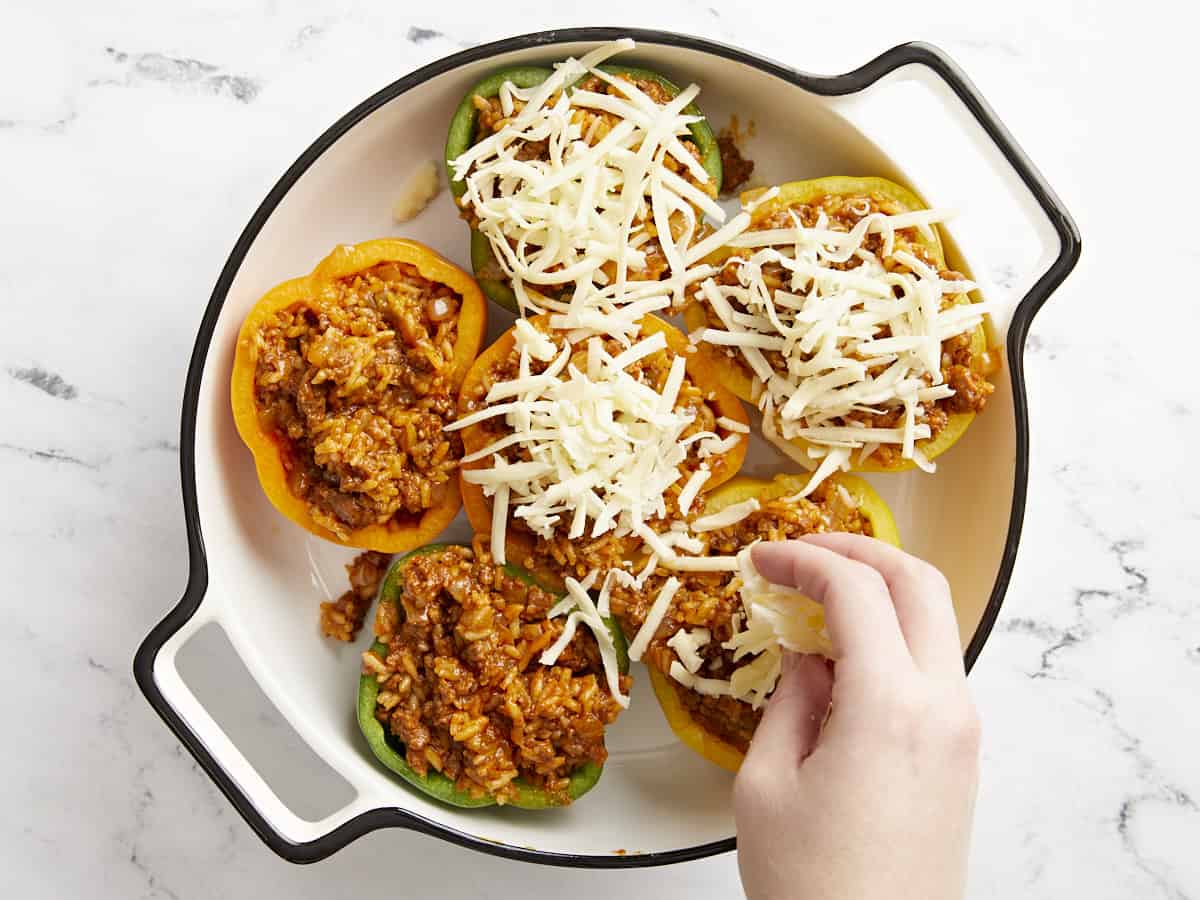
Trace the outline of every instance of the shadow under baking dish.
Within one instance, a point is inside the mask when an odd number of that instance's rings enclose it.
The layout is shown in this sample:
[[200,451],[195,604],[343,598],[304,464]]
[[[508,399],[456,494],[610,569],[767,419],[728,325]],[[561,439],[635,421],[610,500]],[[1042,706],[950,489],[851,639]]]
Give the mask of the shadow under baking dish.
[[[728,776],[679,745],[661,720],[644,676],[637,679],[633,706],[610,731],[611,758],[599,787],[569,809],[538,813],[515,810],[465,811],[442,806],[399,783],[371,758],[352,717],[361,639],[357,646],[334,646],[316,635],[316,602],[340,591],[349,552],[310,537],[273,512],[258,487],[249,455],[237,440],[228,406],[228,384],[236,330],[257,296],[282,279],[305,272],[334,245],[395,233],[390,202],[407,174],[426,159],[439,158],[449,116],[466,89],[486,72],[513,63],[549,62],[621,35],[639,43],[628,59],[702,85],[701,106],[717,126],[734,114],[759,126],[747,149],[766,183],[829,174],[878,174],[910,182],[898,165],[836,110],[829,98],[861,92],[901,66],[921,66],[944,81],[1044,214],[1059,245],[1049,266],[1024,297],[997,316],[1007,348],[1007,366],[991,406],[931,478],[917,473],[871,478],[894,508],[906,547],[943,568],[954,589],[968,667],[976,659],[1000,607],[1019,541],[1027,474],[1027,428],[1020,354],[1030,319],[1075,264],[1080,240],[1064,208],[959,70],[935,49],[914,43],[893,49],[855,72],[830,78],[805,75],[734,48],[686,36],[633,29],[600,28],[547,32],[499,41],[440,60],[392,84],[350,112],[316,141],[285,174],[248,223],[218,281],[197,336],[183,403],[181,465],[191,560],[189,585],[181,602],[150,634],[135,657],[135,675],[146,697],[263,840],[280,855],[295,862],[317,861],[374,828],[408,827],[486,852],[534,862],[589,867],[657,865],[698,858],[734,848]],[[258,752],[237,752],[250,739],[220,725],[180,677],[194,629],[217,621],[248,672],[236,680],[252,679],[310,749],[354,793],[350,804],[326,816],[324,803],[301,802],[288,812],[279,789],[253,770]],[[466,230],[446,194],[401,231],[467,264]],[[745,469],[752,474],[792,469],[779,455],[757,439]],[[506,327],[506,316],[493,305],[492,333]],[[446,539],[468,535],[461,516]]]

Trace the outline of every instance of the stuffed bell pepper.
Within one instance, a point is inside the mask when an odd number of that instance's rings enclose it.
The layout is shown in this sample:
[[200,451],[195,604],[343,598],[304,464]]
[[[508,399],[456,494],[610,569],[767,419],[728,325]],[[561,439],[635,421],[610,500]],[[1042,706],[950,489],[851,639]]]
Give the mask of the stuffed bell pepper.
[[686,248],[706,234],[702,215],[724,216],[715,199],[721,187],[721,152],[710,125],[692,100],[698,88],[682,89],[660,74],[646,69],[598,62],[625,47],[619,41],[578,60],[570,59],[553,68],[521,67],[500,70],[469,89],[452,120],[445,148],[450,188],[471,228],[471,255],[476,276],[486,294],[508,310],[540,312],[574,292],[582,279],[620,296],[627,281],[651,281],[684,271]]
[[612,338],[580,337],[549,329],[546,315],[522,320],[479,356],[464,382],[455,430],[461,428],[465,453],[461,475],[465,511],[477,532],[492,535],[492,552],[558,581],[604,571],[637,553],[646,534],[664,529],[696,495],[722,484],[737,473],[747,450],[749,426],[743,405],[723,387],[708,361],[690,350],[681,331],[651,315],[641,321],[641,338],[628,348]]
[[628,694],[627,657],[619,629],[590,610],[559,616],[564,602],[520,568],[496,564],[478,543],[475,549],[453,545],[430,545],[396,559],[381,586],[373,647],[364,653],[357,712],[358,723],[374,755],[390,770],[435,800],[461,807],[508,805],[528,810],[561,807],[577,799],[597,783],[607,756],[603,734],[622,709],[618,698]]
[[459,438],[442,430],[455,416],[458,388],[480,348],[486,325],[486,302],[473,278],[428,248],[408,240],[382,239],[337,248],[308,275],[282,283],[265,294],[247,315],[239,334],[231,383],[231,402],[238,433],[253,454],[261,487],[279,512],[311,532],[339,544],[395,553],[432,541],[451,521],[461,506],[457,470],[462,452]]
[[758,541],[788,540],[808,534],[835,531],[862,534],[900,545],[891,511],[863,478],[839,473],[822,482],[807,498],[798,496],[808,481],[807,475],[780,475],[770,482],[738,477],[704,498],[702,515],[692,520],[690,528],[704,540],[707,555],[739,557],[740,571],[673,573],[660,569],[636,585],[621,585],[611,590],[611,610],[627,635],[630,657],[645,662],[656,696],[673,731],[682,742],[711,761],[733,772],[738,769],[778,677],[783,650],[830,655],[821,606],[797,594],[775,599],[752,593],[754,578],[745,571],[751,545]]
[[988,345],[984,319],[989,307],[974,296],[975,284],[948,266],[939,226],[947,214],[929,208],[911,191],[883,178],[827,177],[743,194],[750,225],[710,259],[720,272],[692,288],[684,317],[692,336],[734,392],[762,408],[764,435],[822,477],[840,469],[891,471],[920,467],[932,471],[932,461],[959,440],[992,393],[997,357]]

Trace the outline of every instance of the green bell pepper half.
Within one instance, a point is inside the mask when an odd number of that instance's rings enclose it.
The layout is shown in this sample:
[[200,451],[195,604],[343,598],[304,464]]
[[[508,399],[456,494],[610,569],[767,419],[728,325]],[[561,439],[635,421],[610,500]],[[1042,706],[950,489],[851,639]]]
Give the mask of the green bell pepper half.
[[[362,673],[359,683],[357,710],[358,724],[373,754],[385,766],[415,788],[443,803],[462,808],[476,808],[496,805],[496,799],[486,795],[477,797],[457,787],[454,781],[440,772],[429,770],[425,776],[416,771],[407,761],[404,747],[374,715],[380,685],[375,676]],[[396,559],[391,565],[380,587],[379,602],[398,605],[403,589],[405,567],[414,557],[445,551],[451,544],[430,544]],[[514,781],[516,796],[508,805],[523,809],[546,809],[563,805],[560,800],[538,787],[519,778]],[[587,762],[570,775],[567,794],[571,801],[577,800],[597,783],[604,767],[594,762]],[[627,645],[620,629],[612,619],[606,617],[605,621],[616,646],[619,670],[624,674],[628,671]],[[545,588],[532,574],[520,567],[504,565],[504,572],[526,584]],[[381,659],[387,656],[387,644],[376,640],[370,651]]]
[[[465,193],[466,187],[462,180],[455,181],[451,162],[475,143],[478,112],[473,103],[473,96],[496,97],[502,84],[509,80],[520,89],[538,85],[553,73],[551,69],[539,67],[515,67],[498,71],[479,82],[464,96],[451,120],[445,150],[448,183],[456,200]],[[472,228],[470,242],[470,254],[475,277],[484,293],[501,306],[514,312],[519,312],[516,298],[487,238]],[[720,149],[715,134],[705,118],[689,126],[692,138],[701,154],[700,161],[719,191],[723,180]],[[635,79],[659,83],[672,97],[679,93],[679,87],[663,76],[651,70],[617,65],[601,65],[601,70],[613,75],[624,74]],[[693,102],[683,109],[684,114],[703,116],[698,107]]]

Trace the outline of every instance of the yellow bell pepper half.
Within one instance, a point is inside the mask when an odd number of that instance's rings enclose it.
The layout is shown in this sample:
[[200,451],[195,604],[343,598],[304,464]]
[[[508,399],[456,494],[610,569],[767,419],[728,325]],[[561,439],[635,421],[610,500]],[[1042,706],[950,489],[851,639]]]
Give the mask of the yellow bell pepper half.
[[[903,212],[924,209],[928,206],[913,192],[895,182],[877,177],[831,176],[779,185],[779,194],[755,208],[751,218],[752,229],[779,211],[815,201],[826,196],[876,196],[895,203]],[[742,400],[751,403],[755,392],[755,377],[736,354],[702,343],[697,347],[722,374],[723,383]],[[934,437],[916,444],[928,459],[933,459],[950,449],[962,436],[975,417],[975,413],[951,413],[948,424]],[[991,375],[998,367],[998,354],[989,351],[986,331],[982,323],[971,336],[971,353],[982,374]],[[699,301],[694,301],[684,310],[683,317],[690,333],[708,326],[706,307]],[[919,241],[939,267],[945,267],[945,250],[935,225],[930,236],[919,236]],[[883,466],[871,458],[855,468],[859,471],[904,471],[916,466],[911,460],[901,459],[892,465]],[[711,264],[721,266],[734,252],[729,248],[720,248],[708,259]],[[749,204],[769,189],[759,188],[741,194],[742,204]],[[798,438],[791,442],[806,450],[810,444]],[[964,294],[958,302],[970,302]]]
[[[713,763],[731,772],[737,772],[744,758],[743,753],[736,747],[708,731],[692,716],[682,702],[681,693],[684,688],[658,669],[648,666],[652,687],[669,726],[682,743]],[[717,512],[727,506],[753,498],[762,502],[794,495],[807,484],[807,474],[785,474],[768,481],[742,476],[736,477],[708,495],[705,506],[705,514]],[[854,475],[836,474],[830,479],[847,490],[871,526],[874,537],[900,547],[900,538],[891,511],[867,481]]]
[[313,520],[305,500],[292,492],[284,462],[285,449],[280,438],[261,419],[257,408],[255,379],[258,360],[256,334],[278,311],[306,303],[319,294],[323,286],[388,261],[413,265],[425,279],[448,286],[461,297],[454,356],[453,385],[457,388],[477,355],[486,330],[487,303],[474,278],[430,249],[414,241],[385,238],[336,247],[309,275],[283,282],[266,293],[254,306],[242,324],[237,344],[230,387],[231,405],[238,433],[253,455],[260,484],[269,501],[286,517],[315,535],[343,545],[391,553],[403,552],[433,541],[451,522],[462,504],[457,479],[451,479],[439,501],[419,516],[370,525],[353,531],[345,541]]

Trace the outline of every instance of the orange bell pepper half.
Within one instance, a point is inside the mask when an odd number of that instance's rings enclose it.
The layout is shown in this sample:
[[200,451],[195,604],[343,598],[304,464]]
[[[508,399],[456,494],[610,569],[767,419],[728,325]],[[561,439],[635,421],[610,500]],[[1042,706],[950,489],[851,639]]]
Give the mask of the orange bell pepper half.
[[[720,374],[704,356],[692,350],[687,339],[677,328],[654,316],[647,316],[641,322],[642,336],[663,332],[669,350],[685,358],[687,375],[693,383],[703,390],[717,417],[725,417],[746,425],[749,421],[745,409],[736,397],[721,383]],[[497,363],[509,356],[515,345],[515,331],[511,329],[480,354],[464,380],[460,395],[460,415],[468,414],[468,399],[480,393],[482,383]],[[484,495],[482,486],[462,480],[461,487],[464,509],[476,532],[487,534],[491,531],[492,501]],[[712,475],[705,484],[706,492],[722,484],[735,475],[743,463],[748,444],[747,436],[720,459],[711,460]],[[507,531],[506,551],[509,561],[528,566],[535,539],[531,533],[511,529]],[[486,447],[493,439],[482,425],[477,424],[463,429],[462,437],[467,456]],[[490,463],[486,458],[463,464],[462,471],[487,467]],[[538,315],[530,320],[536,326],[546,318]],[[553,577],[553,573],[539,572],[539,577]]]
[[260,484],[268,499],[284,516],[314,534],[342,545],[391,553],[403,552],[433,541],[451,522],[462,505],[457,479],[452,478],[433,506],[418,516],[396,517],[384,524],[374,524],[352,531],[345,540],[314,521],[304,499],[291,492],[285,465],[283,440],[264,424],[257,409],[255,380],[258,357],[255,335],[278,311],[310,301],[326,285],[389,261],[411,265],[425,278],[450,288],[461,297],[453,356],[452,386],[457,389],[477,355],[486,330],[487,303],[474,278],[423,244],[403,239],[385,238],[337,247],[306,276],[286,281],[267,292],[251,309],[239,332],[230,387],[231,406],[239,435],[253,455]]

